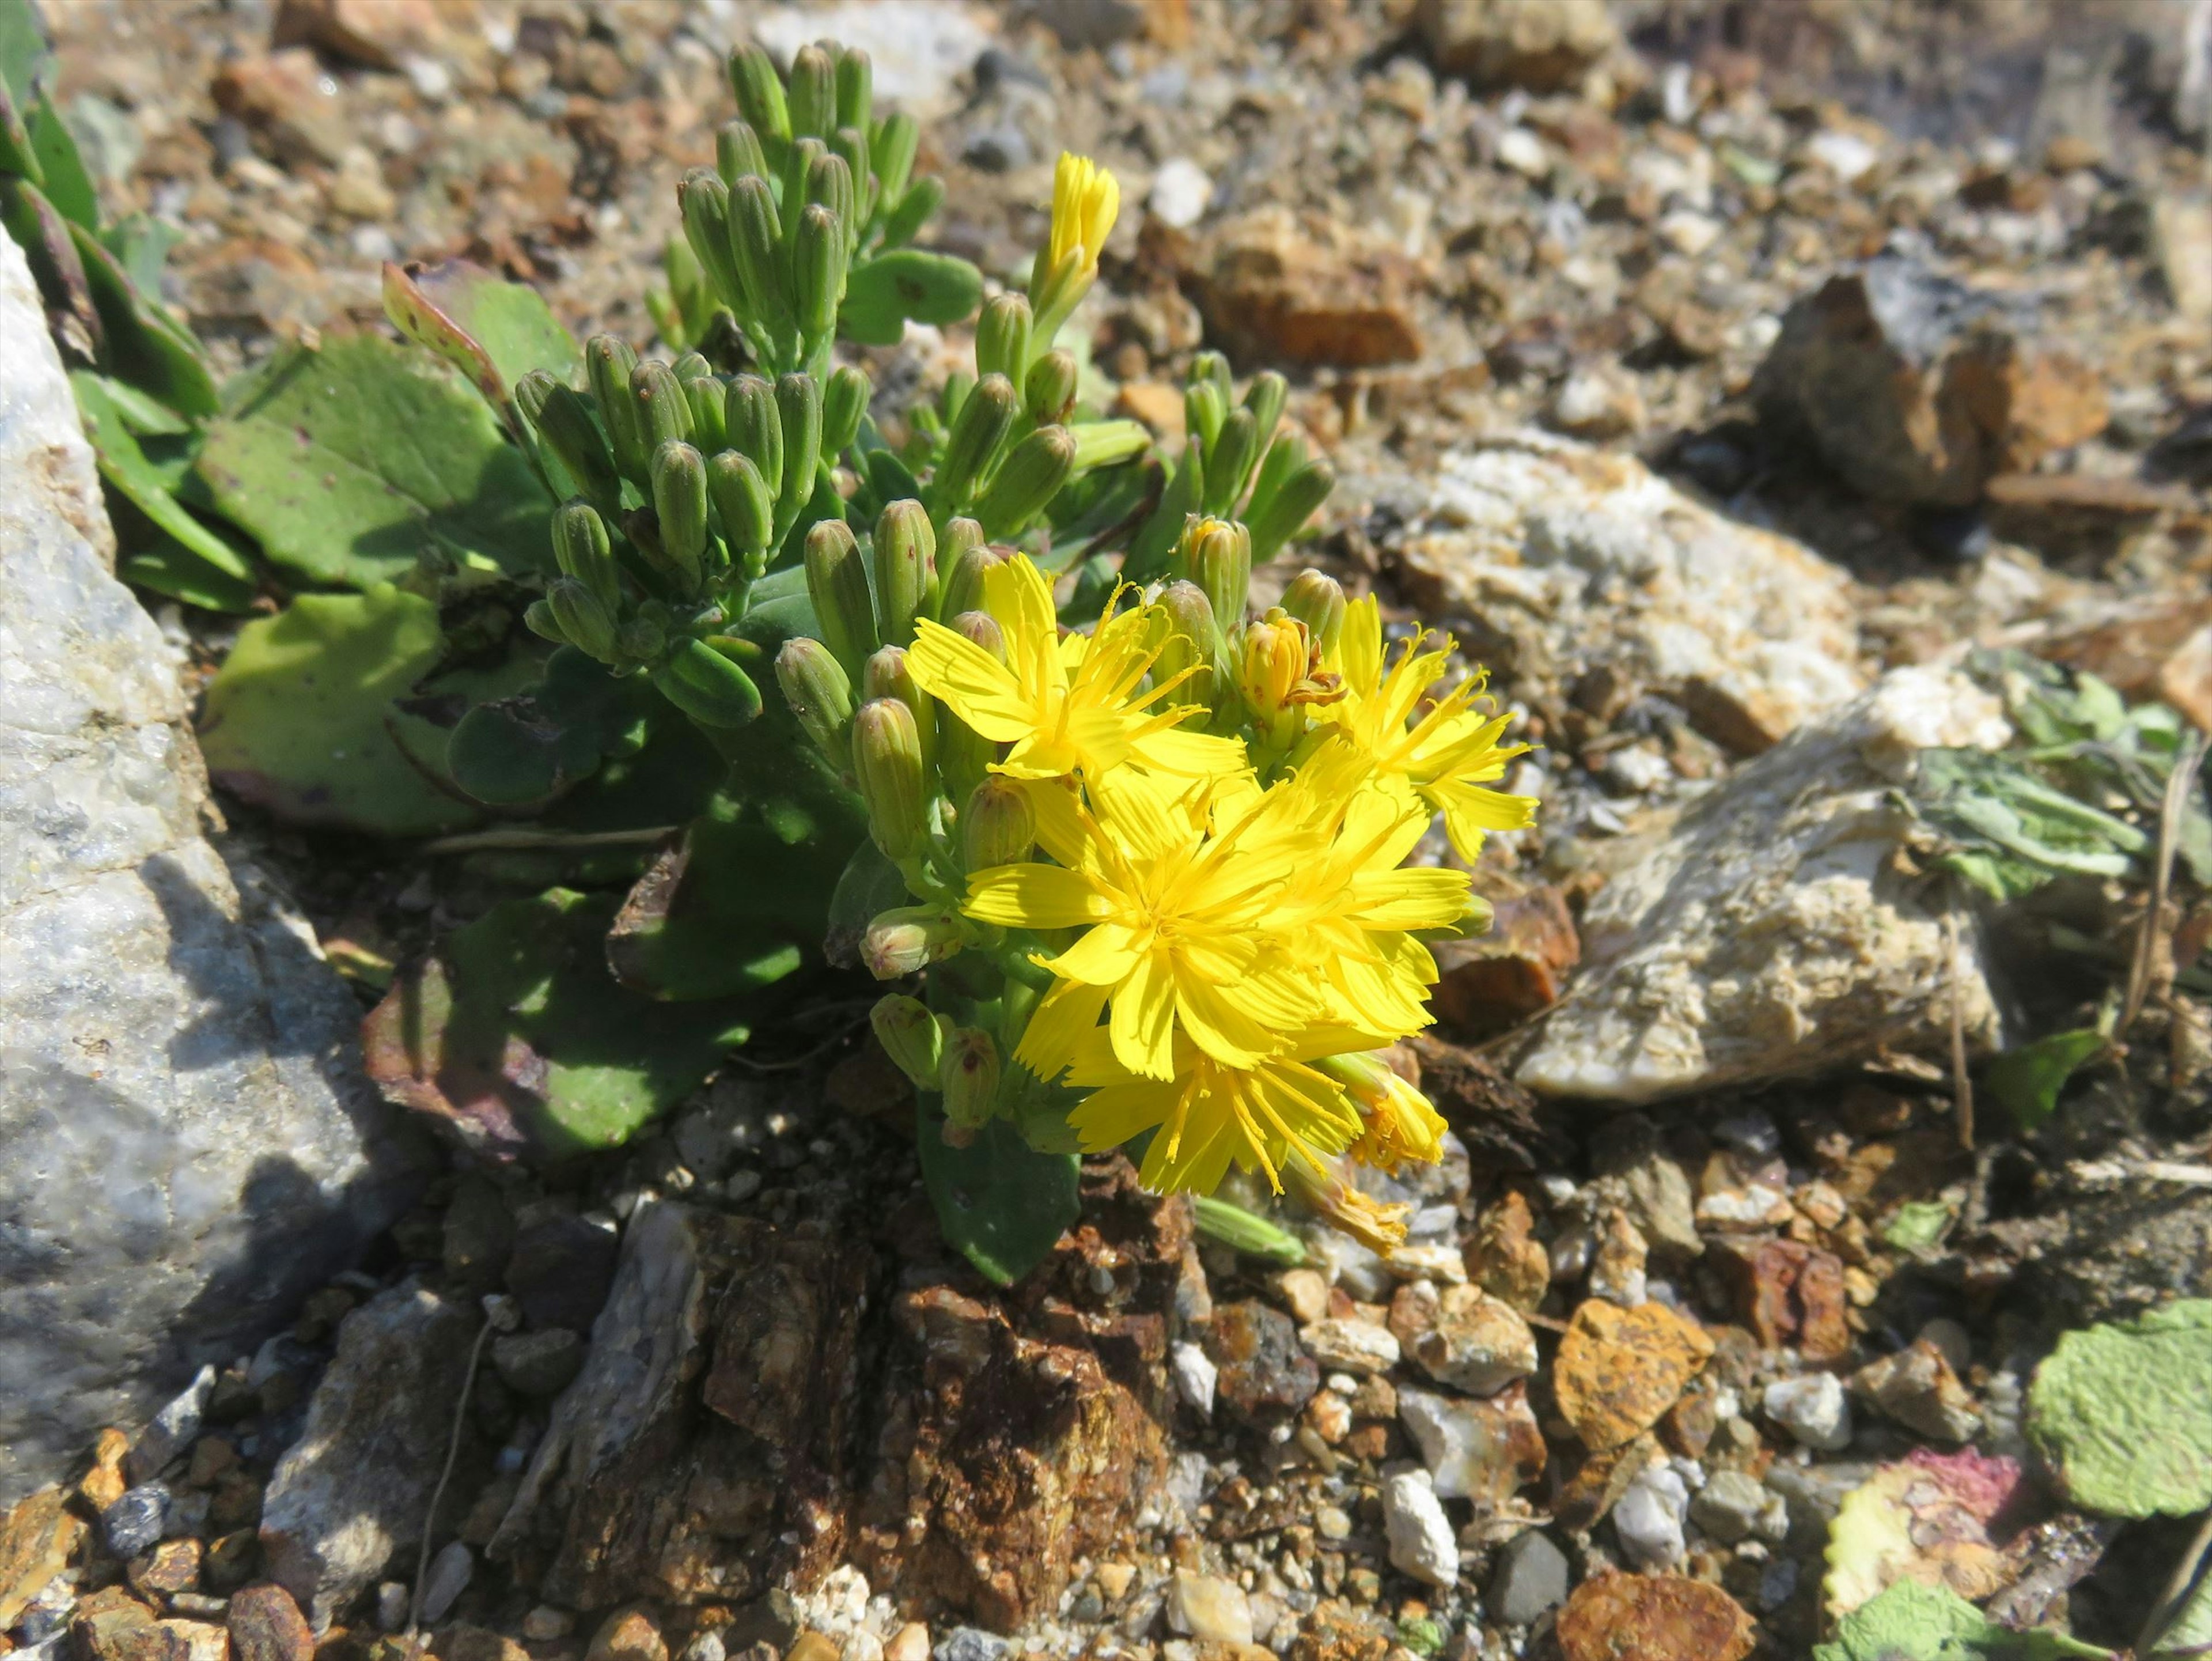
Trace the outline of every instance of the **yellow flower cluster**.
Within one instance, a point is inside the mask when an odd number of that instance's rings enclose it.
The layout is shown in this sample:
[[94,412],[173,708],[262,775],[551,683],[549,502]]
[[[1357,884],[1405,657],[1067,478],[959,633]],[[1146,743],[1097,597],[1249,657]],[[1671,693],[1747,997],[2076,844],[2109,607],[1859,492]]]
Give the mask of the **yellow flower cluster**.
[[1277,739],[1264,781],[1242,739],[1200,731],[1210,711],[1175,700],[1182,676],[1152,677],[1170,628],[1154,606],[1111,611],[1091,634],[1060,634],[1047,578],[1018,554],[985,573],[982,606],[1003,638],[1003,657],[957,630],[923,621],[908,659],[915,684],[1003,754],[993,770],[1020,782],[1034,818],[1037,856],[970,871],[960,906],[972,922],[1033,935],[1032,961],[1051,975],[1013,1053],[1036,1078],[1086,1092],[1069,1120],[1085,1149],[1108,1149],[1151,1131],[1141,1176],[1154,1189],[1211,1190],[1231,1166],[1310,1184],[1341,1153],[1382,1166],[1437,1156],[1443,1124],[1426,1100],[1373,1055],[1425,1025],[1437,966],[1419,935],[1455,929],[1482,911],[1462,873],[1404,864],[1438,809],[1463,855],[1478,848],[1485,830],[1528,824],[1533,803],[1487,788],[1521,747],[1501,742],[1505,721],[1478,706],[1479,684],[1430,699],[1449,652],[1419,641],[1387,663],[1373,600],[1350,607],[1328,650],[1316,648],[1302,622],[1271,613],[1264,649],[1291,664],[1267,684],[1307,688],[1286,727],[1283,709],[1237,707],[1237,720]]

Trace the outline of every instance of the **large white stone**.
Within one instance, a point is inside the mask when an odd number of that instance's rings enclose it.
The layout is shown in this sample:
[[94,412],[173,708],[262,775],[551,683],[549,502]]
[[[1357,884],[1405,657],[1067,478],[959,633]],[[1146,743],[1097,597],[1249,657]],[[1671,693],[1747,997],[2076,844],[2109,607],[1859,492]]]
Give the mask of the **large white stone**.
[[[1940,893],[1895,859],[1911,819],[1892,794],[1909,778],[1919,749],[1939,745],[2001,746],[2009,733],[1998,701],[1959,674],[1929,667],[1895,670],[1868,693],[1743,767],[1642,846],[1624,850],[1614,877],[1585,910],[1583,972],[1518,1069],[1522,1082],[1544,1094],[1631,1102],[1814,1071],[1892,1049],[1939,1054],[1948,1043],[1953,982]],[[2000,1025],[1971,921],[1960,929],[1957,987],[1970,1043],[1981,1050],[1995,1040]]]
[[63,1475],[102,1426],[140,1424],[208,1363],[226,1363],[294,1315],[297,1296],[337,1267],[399,1203],[405,1177],[355,1053],[359,1008],[265,880],[207,839],[221,818],[209,800],[173,648],[111,569],[113,551],[93,459],[20,249],[0,236],[0,1505]]

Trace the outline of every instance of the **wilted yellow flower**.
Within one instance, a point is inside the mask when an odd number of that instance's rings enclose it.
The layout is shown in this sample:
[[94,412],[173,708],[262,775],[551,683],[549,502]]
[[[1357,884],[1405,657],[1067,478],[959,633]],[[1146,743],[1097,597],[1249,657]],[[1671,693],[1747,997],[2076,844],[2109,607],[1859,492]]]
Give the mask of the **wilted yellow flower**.
[[1385,669],[1378,604],[1371,594],[1349,605],[1330,667],[1340,677],[1346,695],[1340,701],[1315,709],[1316,720],[1330,724],[1368,759],[1378,783],[1412,794],[1442,813],[1453,846],[1465,860],[1475,858],[1488,831],[1521,829],[1534,822],[1534,800],[1487,788],[1528,745],[1503,739],[1512,717],[1479,708],[1484,686],[1480,676],[1468,678],[1440,699],[1429,702],[1429,691],[1445,673],[1452,642],[1431,647],[1425,636],[1409,644]]
[[1073,259],[1085,275],[1095,272],[1101,251],[1118,216],[1120,186],[1115,174],[1085,157],[1063,151],[1056,165],[1050,235],[1048,249],[1048,271],[1057,273]]
[[1149,770],[1193,777],[1237,772],[1245,764],[1239,740],[1176,730],[1196,709],[1163,703],[1171,687],[1142,688],[1157,652],[1149,617],[1138,609],[1102,620],[1093,636],[1061,638],[1048,583],[1027,557],[1018,555],[986,572],[983,581],[984,607],[1004,634],[1005,661],[952,630],[923,618],[907,660],[915,683],[982,737],[1012,747],[994,770],[1017,778],[1043,779],[1079,773],[1089,779],[1128,761]]
[[1442,1157],[1442,1137],[1449,1127],[1424,1094],[1390,1067],[1383,1058],[1369,1051],[1332,1055],[1318,1063],[1322,1071],[1342,1084],[1366,1123],[1364,1131],[1351,1149],[1353,1157],[1375,1168],[1394,1171],[1406,1158],[1431,1163]]

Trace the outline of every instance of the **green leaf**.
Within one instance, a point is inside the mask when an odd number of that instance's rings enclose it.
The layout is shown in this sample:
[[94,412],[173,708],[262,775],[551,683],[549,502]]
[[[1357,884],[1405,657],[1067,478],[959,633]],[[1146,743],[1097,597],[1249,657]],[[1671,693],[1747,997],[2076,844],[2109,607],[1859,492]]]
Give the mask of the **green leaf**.
[[1894,1249],[1909,1251],[1928,1250],[1938,1244],[1951,1225],[1954,1214],[1952,1207],[1941,1200],[1911,1201],[1899,1205],[1882,1230],[1883,1241]]
[[252,597],[253,574],[250,561],[211,528],[202,523],[176,500],[171,482],[150,461],[100,377],[80,371],[70,376],[81,415],[103,478],[179,545],[214,570],[246,586],[246,598]]
[[960,322],[974,313],[982,301],[982,277],[973,265],[952,256],[902,248],[875,257],[852,269],[838,320],[839,332],[846,338],[868,344],[896,345],[908,320],[939,325]]
[[43,92],[28,106],[24,123],[40,166],[43,190],[64,217],[88,232],[98,230],[99,218],[96,192],[72,136],[48,97]]
[[290,824],[334,826],[389,836],[422,836],[475,822],[477,810],[439,788],[410,762],[388,728],[389,705],[436,666],[445,649],[435,605],[386,584],[357,594],[303,594],[279,616],[248,624],[207,692],[199,739],[211,776],[226,788]]
[[[100,313],[94,302],[71,228],[37,187],[25,179],[0,174],[0,223],[24,252],[52,323],[56,317],[67,319],[79,338],[68,338],[70,350],[99,357],[105,352],[105,336]],[[56,334],[67,338],[69,332],[57,326]]]
[[495,410],[507,411],[515,383],[532,370],[544,368],[564,384],[573,384],[583,368],[580,349],[538,292],[466,261],[454,260],[428,267],[384,266],[383,294],[386,313],[404,335],[439,355],[467,378]]
[[434,1116],[477,1152],[501,1159],[554,1159],[619,1145],[697,1086],[727,1048],[745,1037],[729,1005],[659,1005],[622,988],[607,972],[601,943],[617,902],[557,888],[535,898],[504,902],[447,938],[428,960],[403,973],[362,1025],[368,1070],[391,1099]]
[[10,99],[19,110],[28,108],[33,100],[35,86],[51,56],[36,13],[28,0],[0,0],[0,84],[3,84]]
[[185,327],[134,287],[120,263],[88,228],[74,222],[68,228],[106,338],[100,363],[108,373],[136,386],[189,416],[213,415],[219,406],[219,397],[198,342]]
[[1079,1216],[1079,1157],[1034,1152],[1012,1124],[997,1117],[986,1123],[966,1148],[949,1147],[943,1140],[944,1116],[935,1092],[917,1093],[917,1141],[923,1176],[947,1242],[961,1251],[978,1271],[998,1285],[1012,1285],[1047,1257],[1063,1232]]
[[18,108],[3,80],[0,82],[0,173],[22,177],[34,186],[43,183],[43,173],[27,130]]
[[131,553],[120,563],[119,575],[135,586],[213,611],[235,613],[250,611],[258,592],[255,584],[217,569],[173,538],[163,534],[149,545]]
[[257,535],[269,557],[319,581],[361,586],[409,575],[423,556],[520,575],[550,566],[549,501],[521,453],[507,442],[493,414],[459,378],[427,354],[363,333],[331,340],[319,352],[295,347],[256,380],[240,409],[211,423],[198,467],[222,512]]
[[1984,1073],[1984,1088],[2006,1107],[2021,1129],[2033,1131],[2051,1117],[2065,1084],[2080,1068],[2105,1053],[2109,1045],[2104,1034],[2094,1027],[2054,1033],[2005,1052],[1988,1063]]
[[2212,1300],[2188,1299],[2129,1320],[2066,1334],[2038,1370],[2029,1393],[2027,1428],[2070,1500],[2084,1509],[2124,1517],[2191,1514],[2212,1502]]
[[134,286],[145,296],[159,298],[161,276],[167,253],[182,240],[183,233],[174,226],[142,212],[133,212],[99,232],[100,240],[119,261]]
[[2212,1573],[2202,1576],[2175,1615],[2144,1652],[2145,1661],[2180,1661],[2183,1657],[2200,1658],[2212,1652]]
[[701,816],[658,855],[627,897],[606,940],[609,964],[623,984],[659,1001],[709,999],[756,990],[797,971],[811,957],[819,960],[824,896],[835,881],[838,862],[813,838],[787,844],[755,806],[723,801],[720,812]]
[[837,880],[830,902],[825,933],[825,956],[834,966],[854,969],[860,967],[860,945],[869,922],[882,911],[913,902],[899,870],[868,840],[860,841]]
[[[74,382],[80,376],[93,382],[130,432],[143,437],[173,437],[191,434],[195,429],[191,421],[138,388],[109,376],[81,370],[71,376]],[[81,381],[78,396],[82,405],[83,399]],[[168,487],[173,493],[174,483]]]
[[2112,1652],[2047,1628],[2019,1632],[1996,1625],[1954,1591],[1902,1579],[1838,1621],[1834,1640],[1814,1646],[1813,1661],[1973,1661],[1977,1658],[2007,1658],[2008,1661],[2062,1661],[2065,1658],[2110,1658]]

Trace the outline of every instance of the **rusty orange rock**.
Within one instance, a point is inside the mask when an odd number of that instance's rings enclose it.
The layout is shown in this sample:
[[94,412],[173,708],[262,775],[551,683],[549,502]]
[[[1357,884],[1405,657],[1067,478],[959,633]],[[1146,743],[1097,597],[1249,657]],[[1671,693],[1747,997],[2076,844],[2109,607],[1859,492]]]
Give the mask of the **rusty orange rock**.
[[1714,1342],[1697,1323],[1662,1304],[1649,1302],[1626,1309],[1595,1299],[1578,1306],[1559,1348],[1553,1374],[1554,1393],[1561,1411],[1586,1445],[1597,1452],[1623,1445],[1657,1422],[1713,1354]]
[[1556,1635],[1565,1661],[1740,1661],[1753,1648],[1756,1630],[1751,1616],[1721,1588],[1681,1576],[1606,1573],[1581,1585],[1557,1616]]

